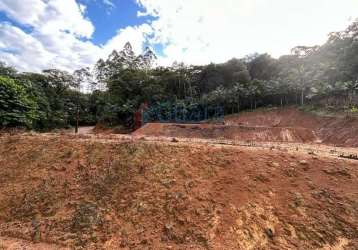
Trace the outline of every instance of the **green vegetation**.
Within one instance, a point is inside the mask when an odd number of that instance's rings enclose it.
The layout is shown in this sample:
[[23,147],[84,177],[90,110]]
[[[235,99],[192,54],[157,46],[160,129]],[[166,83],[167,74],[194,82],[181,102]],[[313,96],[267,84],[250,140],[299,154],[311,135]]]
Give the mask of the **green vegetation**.
[[[301,105],[313,105],[331,109],[340,108],[356,114],[358,103],[358,21],[354,21],[345,31],[331,33],[326,43],[321,46],[298,46],[292,49],[292,53],[276,59],[267,54],[254,54],[241,59],[234,58],[225,63],[197,66],[175,63],[170,67],[153,67],[156,57],[149,48],[140,56],[135,55],[129,42],[122,51],[115,51],[105,60],[99,60],[92,71],[88,68],[77,70],[72,74],[55,69],[45,70],[41,73],[21,73],[1,62],[0,67],[0,127],[21,126],[43,130],[74,126],[78,116],[80,125],[100,123],[114,126],[120,124],[129,127],[133,126],[133,113],[144,103],[148,103],[151,110],[159,109],[168,113],[173,106],[178,106],[185,111],[200,106],[223,106],[226,114],[235,113],[242,110],[268,106]],[[83,86],[87,87],[89,91],[83,91]]]
[[35,100],[28,92],[26,88],[27,86],[19,84],[16,80],[4,76],[0,76],[0,97],[1,95],[0,104],[0,126],[21,126],[32,127],[34,122],[39,118],[38,108],[37,104]]

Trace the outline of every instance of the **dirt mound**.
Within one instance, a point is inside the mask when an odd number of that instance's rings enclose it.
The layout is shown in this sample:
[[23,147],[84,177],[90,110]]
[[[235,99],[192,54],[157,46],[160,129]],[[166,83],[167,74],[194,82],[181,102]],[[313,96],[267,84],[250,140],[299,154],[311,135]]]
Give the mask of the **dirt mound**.
[[324,143],[329,144],[340,146],[345,146],[358,147],[358,118],[346,117],[344,118],[327,118],[322,120],[321,126],[317,129],[317,133]]
[[350,117],[323,117],[300,111],[295,108],[289,108],[277,109],[264,109],[251,112],[245,112],[234,115],[226,116],[224,121],[225,125],[205,124],[171,124],[149,123],[132,134],[139,136],[160,136],[196,138],[213,139],[222,139],[246,141],[291,142],[303,142],[308,143],[321,142],[325,144],[339,146],[358,147],[358,119]]
[[356,181],[358,176],[358,162],[335,158],[324,158],[313,155],[240,147],[218,147],[177,143],[121,142],[115,143],[100,139],[64,136],[2,136],[0,142],[0,248],[6,248],[15,242],[27,247],[43,246],[48,248],[107,249],[334,249],[358,249],[358,219],[358,185]]
[[243,112],[239,114],[230,115],[225,117],[225,124],[230,125],[260,126],[273,127],[298,127],[310,129],[315,130],[321,126],[322,122],[322,118],[315,116],[315,115],[303,112],[295,108],[275,108],[273,109],[262,109],[251,112]]
[[233,115],[225,117],[225,124],[232,125],[260,126],[281,127],[303,128],[312,130],[319,138],[323,143],[340,146],[345,146],[358,147],[358,119],[353,117],[327,117],[319,116],[309,113],[300,111],[295,108],[287,108],[281,109],[277,108],[269,110],[265,109],[253,112],[244,112],[237,115]]
[[153,136],[176,137],[192,138],[215,139],[222,139],[246,141],[252,141],[291,142],[313,142],[318,139],[312,130],[301,128],[291,128],[251,127],[232,125],[193,124],[171,124],[149,123],[133,133],[136,136]]

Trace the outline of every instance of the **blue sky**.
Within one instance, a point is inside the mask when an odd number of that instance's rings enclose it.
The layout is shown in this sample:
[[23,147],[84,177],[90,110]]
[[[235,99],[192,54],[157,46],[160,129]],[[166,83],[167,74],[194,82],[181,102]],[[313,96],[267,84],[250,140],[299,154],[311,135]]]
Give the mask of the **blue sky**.
[[110,2],[114,5],[112,6],[102,3],[104,2],[100,0],[80,0],[78,2],[87,6],[86,16],[93,22],[96,28],[95,32],[93,34],[92,41],[96,44],[103,44],[111,38],[117,34],[117,30],[131,26],[141,25],[141,24],[150,22],[155,19],[151,16],[139,17],[137,15],[138,11],[143,11],[143,8],[137,4],[134,0],[113,0]]
[[275,57],[290,53],[290,49],[298,45],[319,45],[325,43],[328,32],[344,30],[358,15],[358,0],[353,0],[203,0],[0,0],[0,60],[22,71],[38,71],[54,67],[64,70],[72,71],[82,67],[92,67],[99,58],[106,58],[114,49],[119,50],[129,41],[137,55],[148,46],[154,49],[158,57],[157,65],[170,65],[175,61],[191,64],[206,64],[211,62],[220,63],[235,57],[239,58],[252,53],[268,53]]

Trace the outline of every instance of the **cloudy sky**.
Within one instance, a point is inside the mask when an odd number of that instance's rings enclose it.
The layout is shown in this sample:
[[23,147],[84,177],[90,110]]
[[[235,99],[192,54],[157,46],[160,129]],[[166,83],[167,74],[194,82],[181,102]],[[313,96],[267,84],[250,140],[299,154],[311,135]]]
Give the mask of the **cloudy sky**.
[[105,58],[114,49],[120,50],[127,41],[131,42],[136,53],[140,53],[146,46],[152,47],[158,56],[160,65],[169,65],[174,61],[182,61],[189,64],[204,64],[212,62],[223,62],[233,57],[241,57],[256,52],[260,53],[267,52],[276,57],[289,53],[290,49],[297,45],[314,45],[324,43],[329,32],[343,29],[358,16],[358,0],[185,0],[0,0],[0,60],[23,71],[40,71],[47,68],[58,68],[70,71],[87,66],[91,66],[100,58]]

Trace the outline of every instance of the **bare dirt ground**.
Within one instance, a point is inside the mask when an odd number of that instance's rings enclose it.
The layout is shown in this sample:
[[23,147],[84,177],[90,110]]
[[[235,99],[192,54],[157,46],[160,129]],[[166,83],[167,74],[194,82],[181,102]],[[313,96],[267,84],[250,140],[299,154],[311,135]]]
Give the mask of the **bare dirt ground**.
[[[358,161],[339,156],[358,154],[358,149],[353,142],[351,147],[339,147],[302,139],[302,134],[291,139],[276,136],[285,128],[295,128],[281,118],[282,127],[263,121],[267,126],[263,130],[274,135],[266,140],[253,140],[246,131],[240,132],[247,137],[226,138],[221,135],[192,137],[185,127],[179,128],[180,133],[168,132],[137,132],[132,135],[94,134],[79,135],[43,134],[20,134],[0,136],[0,249],[321,249],[358,249]],[[264,127],[259,122],[245,124],[237,117],[227,117],[228,126]],[[312,139],[322,140],[320,123],[311,123]],[[267,130],[271,126],[277,128],[274,132]],[[346,139],[342,144],[349,144]]]
[[140,129],[134,132],[135,137],[143,135],[148,136],[156,136],[173,137],[192,138],[215,139],[221,139],[241,141],[248,141],[263,142],[267,141],[278,142],[315,142],[319,140],[318,136],[312,130],[304,128],[276,127],[267,127],[259,126],[253,127],[237,125],[224,125],[202,124],[193,124],[149,123]]
[[138,130],[134,132],[134,135],[176,137],[190,138],[221,139],[262,142],[266,141],[279,142],[295,142],[314,143],[321,142],[324,144],[338,146],[358,147],[358,119],[351,117],[321,117],[299,111],[294,108],[286,108],[284,109],[260,110],[260,111],[240,113],[239,115],[233,115],[225,117],[224,125],[202,124],[172,124],[150,123]]
[[78,133],[81,134],[89,134],[93,133],[93,129],[96,127],[92,126],[81,126],[83,127],[79,127]]
[[[78,134],[82,135],[91,134],[95,133],[95,126],[79,126],[78,130]],[[59,133],[65,134],[65,133],[69,134],[73,134],[75,133],[75,129],[73,128],[65,130],[60,130]]]

